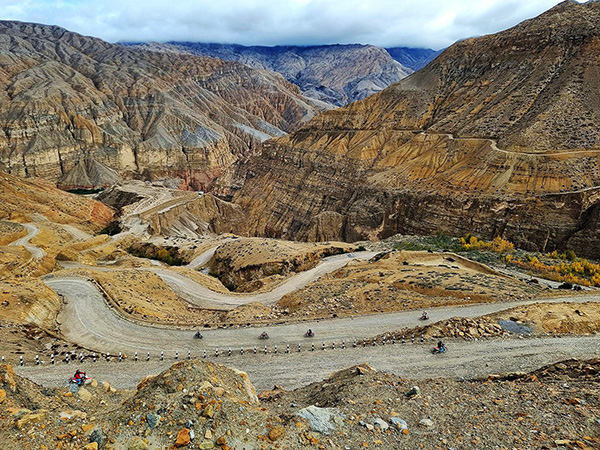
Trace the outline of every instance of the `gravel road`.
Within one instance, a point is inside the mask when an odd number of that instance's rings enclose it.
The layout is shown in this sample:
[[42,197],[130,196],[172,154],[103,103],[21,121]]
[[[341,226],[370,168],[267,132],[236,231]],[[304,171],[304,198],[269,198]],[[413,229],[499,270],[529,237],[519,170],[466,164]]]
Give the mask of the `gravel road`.
[[[513,338],[473,341],[450,342],[448,354],[431,355],[428,344],[399,344],[361,348],[332,349],[310,351],[306,344],[301,352],[269,354],[247,352],[239,356],[239,348],[230,358],[222,352],[218,359],[211,353],[208,360],[246,371],[258,390],[270,389],[276,384],[292,389],[326,378],[332,372],[365,362],[377,369],[414,379],[439,377],[466,378],[484,377],[489,374],[510,371],[528,371],[569,358],[585,358],[600,357],[600,339],[596,337],[568,337]],[[150,362],[140,361],[107,362],[103,360],[96,363],[87,360],[82,364],[77,363],[36,366],[14,367],[17,373],[45,386],[61,386],[77,367],[95,378],[108,381],[119,389],[133,389],[144,376],[158,373],[174,363],[174,354],[167,354],[161,363],[155,352]],[[201,349],[192,349],[192,357],[201,357]],[[187,353],[180,352],[180,359],[186,358]],[[145,353],[139,357],[145,359]]]
[[225,294],[213,291],[185,276],[166,269],[147,269],[154,272],[179,295],[190,303],[208,309],[233,309],[241,305],[253,302],[259,302],[267,305],[275,303],[285,295],[302,288],[311,282],[346,265],[353,260],[367,260],[378,254],[375,252],[358,252],[332,256],[325,258],[315,267],[309,270],[297,273],[270,291],[256,294],[241,294],[229,293]]
[[[411,311],[265,327],[271,336],[269,341],[258,341],[259,328],[242,328],[203,330],[204,340],[194,340],[192,331],[161,328],[130,322],[111,310],[94,284],[84,279],[75,277],[48,278],[45,283],[64,297],[66,303],[58,318],[61,330],[66,339],[97,352],[126,353],[131,357],[136,350],[142,358],[151,351],[152,361],[88,362],[77,365],[96,377],[110,382],[121,389],[133,388],[143,376],[159,372],[173,363],[175,351],[179,351],[180,359],[186,357],[189,349],[194,357],[201,357],[204,349],[208,349],[210,359],[247,371],[258,389],[266,389],[278,384],[290,389],[324,378],[331,372],[356,364],[367,362],[377,369],[412,378],[445,376],[470,378],[496,372],[529,370],[570,357],[588,358],[600,356],[600,338],[596,336],[578,337],[550,337],[494,339],[468,342],[451,342],[449,353],[435,356],[429,353],[429,344],[402,344],[351,348],[352,341],[384,332],[419,325],[419,312]],[[255,301],[267,302],[281,294],[277,289],[297,289],[338,265],[346,264],[354,255],[339,255],[329,259],[302,277],[294,277],[268,294],[243,295],[244,303]],[[537,301],[514,302],[443,307],[429,310],[432,323],[455,316],[474,317]],[[75,364],[16,367],[18,373],[44,385],[60,385],[73,373]],[[573,302],[600,301],[600,294],[589,294],[584,296],[566,296],[538,300],[546,302]],[[37,227],[25,223],[29,232],[19,245],[25,245],[36,256],[38,249],[27,243],[37,232]],[[260,349],[266,344],[270,347],[270,354],[253,354],[251,349],[256,345]],[[312,328],[316,334],[315,340],[301,338],[306,328]],[[232,302],[227,295],[212,301]],[[224,356],[229,346],[235,351],[231,357]],[[214,348],[222,350],[219,358],[214,357]],[[327,341],[327,350],[320,350],[322,341]],[[161,362],[158,357],[162,350],[167,357]],[[346,341],[347,349],[340,349],[342,339]],[[240,347],[246,347],[245,355],[238,354]],[[337,342],[337,350],[330,349],[332,341]],[[292,351],[288,354],[284,353],[287,343]],[[273,346],[278,345],[279,353],[273,354]],[[297,352],[298,342],[302,343],[302,352]],[[314,341],[317,350],[308,351]]]
[[30,244],[29,242],[33,237],[37,235],[40,231],[38,227],[32,224],[25,223],[20,224],[27,229],[28,233],[27,235],[17,240],[10,244],[16,246],[22,246],[26,248],[31,254],[33,258],[40,259],[45,256],[45,252],[39,248]]

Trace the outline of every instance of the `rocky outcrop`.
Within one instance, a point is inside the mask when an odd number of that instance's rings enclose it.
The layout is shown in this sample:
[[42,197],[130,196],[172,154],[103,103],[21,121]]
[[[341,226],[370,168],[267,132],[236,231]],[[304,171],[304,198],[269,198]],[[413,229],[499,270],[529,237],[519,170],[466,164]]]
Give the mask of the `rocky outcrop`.
[[38,215],[43,216],[53,222],[78,226],[89,231],[96,231],[104,227],[112,220],[114,213],[113,209],[95,200],[62,191],[58,189],[49,182],[35,178],[23,179],[4,172],[0,172],[0,219],[16,220],[26,222],[32,221]]
[[185,185],[197,189],[210,189],[214,180],[224,174],[243,157],[255,151],[258,143],[274,136],[281,136],[313,116],[321,106],[303,96],[297,87],[285,81],[280,75],[231,62],[172,53],[158,53],[116,45],[51,26],[3,21],[0,26],[0,166],[15,175],[44,177],[66,188],[108,186],[122,177],[140,177],[151,180],[166,177],[183,179]]
[[384,238],[394,234],[474,233],[486,238],[501,235],[528,250],[572,249],[583,256],[600,257],[597,240],[600,235],[598,216],[600,175],[600,130],[592,124],[600,123],[600,100],[594,92],[600,92],[598,74],[600,57],[600,3],[565,2],[542,15],[504,32],[455,44],[421,71],[372,97],[320,115],[295,134],[264,143],[262,154],[248,166],[246,183],[233,199],[248,212],[247,232],[294,239],[340,239],[348,241]]
[[228,289],[244,292],[251,292],[263,286],[261,279],[274,276],[286,276],[296,272],[306,271],[316,266],[326,257],[351,252],[355,247],[349,244],[337,243],[306,244],[294,242],[276,241],[270,247],[264,239],[256,238],[242,238],[219,245],[208,264],[211,274],[219,278]]
[[[274,46],[276,47],[197,43],[187,42],[171,42],[166,44],[149,43],[140,47],[158,51],[179,52],[214,57],[225,60],[239,62],[254,68],[271,70],[282,74],[288,81],[297,85],[306,96],[337,106],[341,106],[364,98],[377,92],[409,75],[413,70],[394,60],[385,49],[369,45]],[[419,58],[420,53],[414,57]]]
[[172,234],[194,236],[198,234],[215,233],[229,233],[238,228],[240,223],[244,220],[241,209],[238,205],[226,202],[210,194],[203,195],[191,194],[178,200],[169,206],[161,205],[158,210],[151,210],[142,214],[142,220],[149,223],[149,232],[153,235],[168,235]]

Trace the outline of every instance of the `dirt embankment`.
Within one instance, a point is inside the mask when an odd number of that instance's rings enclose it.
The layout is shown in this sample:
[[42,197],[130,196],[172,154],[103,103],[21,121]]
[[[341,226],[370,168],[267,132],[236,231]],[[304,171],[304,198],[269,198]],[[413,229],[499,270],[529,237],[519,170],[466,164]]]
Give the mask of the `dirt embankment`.
[[599,448],[600,440],[597,421],[600,415],[600,386],[597,377],[600,372],[600,360],[566,361],[543,368],[529,374],[498,374],[482,380],[426,379],[412,380],[377,371],[366,365],[355,366],[332,374],[327,379],[290,391],[279,388],[257,395],[246,374],[223,366],[192,360],[178,363],[159,374],[141,381],[134,392],[119,391],[106,382],[96,381],[82,388],[44,388],[16,375],[10,366],[0,365],[0,440],[0,446],[6,450],[40,447],[71,449],[88,448],[118,449],[123,448],[213,448],[222,450],[248,448],[326,449],[347,448],[446,448],[479,449],[483,446],[505,450],[514,448],[531,449],[555,448],[559,450]]
[[296,272],[306,271],[314,267],[325,257],[354,251],[356,247],[351,244],[341,243],[302,243],[268,239],[252,238],[241,238],[220,245],[208,265],[212,274],[220,279],[225,286],[232,291],[241,292],[252,292],[261,288],[270,282],[277,281],[286,276]]
[[573,334],[577,335],[596,334],[600,333],[600,303],[596,302],[588,302],[575,304],[569,303],[539,303],[511,309],[497,313],[491,316],[493,320],[508,320],[531,327],[537,333],[560,334]]
[[414,309],[427,309],[440,306],[503,301],[531,298],[545,292],[540,286],[527,284],[493,271],[487,267],[452,254],[403,251],[389,253],[376,261],[354,262],[310,284],[301,290],[287,295],[278,302],[279,309],[287,312],[290,317],[320,317],[343,316]]

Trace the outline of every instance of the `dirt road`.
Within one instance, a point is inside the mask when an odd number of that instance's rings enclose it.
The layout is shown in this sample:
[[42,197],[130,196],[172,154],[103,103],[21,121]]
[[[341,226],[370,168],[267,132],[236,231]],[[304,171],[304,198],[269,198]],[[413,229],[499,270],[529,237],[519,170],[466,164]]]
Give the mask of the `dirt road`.
[[[292,389],[326,378],[330,373],[353,365],[368,362],[372,367],[408,378],[428,378],[441,377],[469,379],[509,371],[528,371],[569,358],[585,358],[600,357],[600,339],[596,337],[542,337],[521,339],[515,338],[463,342],[450,342],[448,354],[434,355],[429,353],[429,344],[400,344],[360,348],[332,349],[310,351],[306,344],[300,353],[293,351],[289,354],[282,352],[265,354],[259,351],[255,356],[251,351],[240,356],[239,349],[229,358],[224,351],[217,359],[212,352],[208,355],[208,360],[246,371],[254,385],[260,390],[271,388],[276,384]],[[67,364],[60,362],[53,366],[48,365],[15,367],[16,372],[46,386],[60,386],[78,368],[86,371],[95,378],[108,381],[119,389],[134,389],[139,380],[147,375],[158,373],[174,363],[174,354],[165,354],[165,360],[161,362],[155,351],[150,362],[145,362],[145,353],[140,355],[140,361],[135,362],[130,359],[122,362],[101,360],[94,364],[89,358],[83,364],[75,363]],[[193,357],[202,358],[201,342],[189,342],[198,347],[191,349]],[[187,350],[180,352],[180,360],[187,358]]]
[[[203,330],[204,339],[200,341],[192,338],[192,331],[160,328],[131,322],[118,315],[108,307],[95,285],[85,280],[76,277],[48,279],[45,283],[64,297],[67,302],[58,318],[62,332],[66,339],[95,351],[126,352],[156,352],[160,350],[171,353],[199,347],[210,349],[231,347],[236,348],[263,345],[266,341],[258,341],[257,337],[262,329],[252,327],[208,330]],[[328,342],[345,340],[349,345],[355,338],[360,340],[387,331],[419,325],[418,312],[412,311],[311,322],[296,323],[266,327],[271,338],[267,343],[271,346],[277,344],[281,350],[289,343],[294,349],[299,341],[306,345],[312,341],[302,338],[303,332],[312,327],[316,334],[315,341],[318,346],[323,340]],[[431,321],[443,320],[454,316],[475,317],[522,305],[534,303],[536,301],[521,301],[506,303],[491,303],[445,307],[429,310]],[[558,297],[546,301],[567,301],[580,302],[600,299],[598,293],[584,296]]]
[[208,309],[232,309],[241,305],[253,302],[259,302],[267,305],[275,303],[288,293],[298,290],[315,280],[326,274],[334,271],[344,266],[354,259],[361,260],[367,260],[375,256],[377,252],[359,252],[332,256],[325,258],[315,267],[309,270],[298,273],[290,277],[270,291],[257,294],[239,294],[231,293],[225,294],[213,291],[187,277],[166,269],[147,269],[154,272],[160,277],[176,292],[189,303]]
[[26,248],[31,254],[33,258],[40,259],[45,256],[45,252],[39,248],[30,244],[29,242],[33,237],[37,235],[40,231],[38,227],[32,224],[25,223],[20,224],[27,229],[28,233],[27,235],[17,240],[10,244],[14,246],[22,246]]
[[[173,356],[177,350],[182,360],[190,349],[193,357],[202,357],[205,348],[210,358],[247,371],[258,389],[266,389],[277,383],[289,389],[326,377],[330,372],[367,361],[376,368],[412,378],[445,376],[470,378],[493,372],[528,370],[571,357],[587,358],[600,356],[600,338],[596,336],[582,337],[544,337],[519,339],[515,338],[465,342],[451,342],[449,353],[442,355],[431,355],[428,350],[430,344],[411,343],[382,346],[351,348],[353,340],[419,324],[417,311],[407,311],[388,314],[271,326],[266,328],[271,336],[269,341],[259,341],[257,337],[261,329],[245,328],[203,330],[204,340],[193,339],[191,330],[177,330],[140,325],[126,320],[109,308],[94,284],[82,278],[49,278],[44,283],[64,296],[66,303],[58,319],[61,330],[66,339],[97,352],[126,353],[131,357],[137,351],[142,359],[150,351],[152,355],[151,362],[85,362],[81,367],[121,388],[133,388],[142,376],[158,372],[174,362]],[[474,317],[521,305],[530,304],[536,301],[517,302],[444,307],[430,310],[431,322],[455,316]],[[47,365],[18,367],[17,372],[45,385],[60,385],[74,370],[74,364]],[[575,302],[600,301],[600,294],[593,293],[583,296],[565,296],[542,300],[555,302],[568,301]],[[321,264],[314,273],[297,280],[295,286],[331,268],[326,264]],[[317,333],[313,341],[300,337],[308,327]],[[252,350],[255,345],[261,350],[267,343],[271,352],[266,355],[260,352],[255,355]],[[330,258],[331,265],[343,263],[348,254]],[[165,362],[157,360],[161,350],[166,354]],[[32,225],[26,238],[34,235],[36,228]],[[215,348],[219,348],[222,356],[214,358]],[[224,356],[229,348],[234,351],[231,357]],[[327,350],[320,350],[323,341],[327,342]],[[292,351],[288,354],[284,353],[288,343]],[[279,353],[273,354],[274,345],[278,345]],[[338,345],[336,350],[330,349],[333,341]],[[239,354],[240,347],[247,349],[244,355]],[[343,339],[346,343],[347,349],[340,348]],[[297,351],[299,341],[302,345],[302,352]],[[308,350],[314,341],[316,350]]]

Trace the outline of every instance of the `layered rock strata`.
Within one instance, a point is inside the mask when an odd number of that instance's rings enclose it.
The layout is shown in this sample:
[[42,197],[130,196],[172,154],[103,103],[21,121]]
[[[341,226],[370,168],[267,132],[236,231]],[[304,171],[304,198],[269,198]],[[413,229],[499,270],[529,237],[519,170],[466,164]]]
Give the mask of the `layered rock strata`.
[[298,89],[277,74],[211,58],[153,52],[110,44],[101,40],[72,33],[58,27],[2,21],[0,29],[0,165],[13,174],[24,176],[39,176],[58,183],[63,188],[108,186],[122,177],[141,177],[147,179],[166,177],[183,179],[183,187],[210,189],[214,180],[224,174],[241,158],[253,152],[261,141],[284,134],[313,116],[320,106],[303,96]]
[[501,235],[530,250],[569,248],[584,256],[600,257],[597,240],[600,236],[599,221],[600,97],[600,27],[600,3],[579,4],[570,1],[502,33],[456,43],[420,72],[365,100],[320,115],[295,134],[264,143],[262,154],[248,167],[246,183],[233,200],[248,211],[247,233],[305,240],[340,240],[379,239],[398,233],[428,234],[442,232],[454,235],[474,233],[487,238]]

